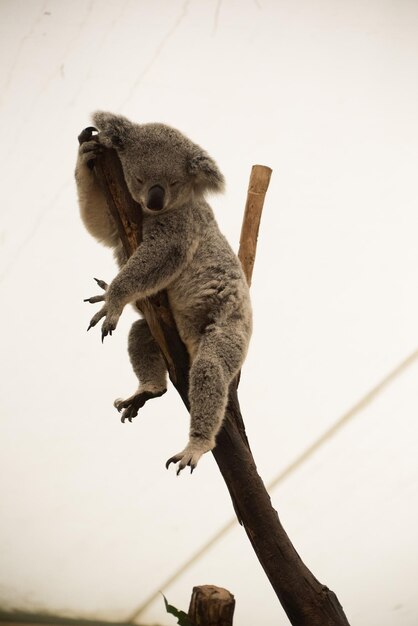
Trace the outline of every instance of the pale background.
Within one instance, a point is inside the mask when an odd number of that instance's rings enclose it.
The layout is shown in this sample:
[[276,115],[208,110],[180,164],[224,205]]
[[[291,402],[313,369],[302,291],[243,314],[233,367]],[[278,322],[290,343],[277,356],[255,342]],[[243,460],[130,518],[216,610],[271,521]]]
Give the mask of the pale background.
[[[92,276],[109,280],[116,274],[112,256],[85,233],[78,215],[73,174],[78,134],[96,108],[120,112],[139,122],[161,121],[178,127],[212,154],[227,178],[227,194],[211,200],[222,229],[236,250],[251,164],[264,163],[274,169],[263,217],[252,290],[256,327],[239,394],[248,434],[261,477],[269,484],[296,461],[294,469],[271,490],[272,500],[297,550],[316,576],[336,592],[353,626],[416,626],[418,622],[418,457],[417,453],[418,373],[418,243],[418,3],[414,0],[157,0],[0,0],[1,271],[2,387],[1,399],[0,607],[101,619],[124,620],[162,589],[171,603],[187,610],[192,585],[209,583],[227,587],[236,595],[236,625],[285,626],[288,622],[240,526],[229,531],[182,574],[178,569],[234,516],[227,490],[211,455],[204,456],[193,476],[166,471],[163,462],[185,444],[189,419],[174,390],[146,406],[133,425],[121,425],[111,402],[136,388],[126,353],[126,336],[135,312],[126,309],[116,333],[101,346],[99,330],[84,332],[95,308],[81,300],[97,292]],[[175,624],[157,595],[137,617],[141,623]],[[306,459],[296,460],[345,415],[344,424]],[[367,398],[409,355],[413,355],[397,373]]]

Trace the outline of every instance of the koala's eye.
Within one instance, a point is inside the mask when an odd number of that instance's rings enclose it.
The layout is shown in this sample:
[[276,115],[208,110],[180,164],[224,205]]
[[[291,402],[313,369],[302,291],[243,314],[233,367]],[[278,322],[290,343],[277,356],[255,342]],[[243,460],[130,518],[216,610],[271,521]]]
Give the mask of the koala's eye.
[[175,180],[177,181],[172,181],[170,184],[171,187],[177,186],[180,182],[181,181]]
[[136,177],[137,182],[141,184],[145,183],[144,182],[143,180],[138,177]]

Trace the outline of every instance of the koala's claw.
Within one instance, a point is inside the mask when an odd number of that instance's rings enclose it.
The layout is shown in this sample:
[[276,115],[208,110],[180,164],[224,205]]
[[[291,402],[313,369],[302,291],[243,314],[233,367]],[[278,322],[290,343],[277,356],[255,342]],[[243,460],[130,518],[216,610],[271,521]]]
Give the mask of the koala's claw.
[[190,441],[184,450],[168,459],[165,465],[168,470],[171,463],[178,463],[177,477],[183,469],[189,465],[192,474],[203,454],[213,449],[214,445],[205,439],[196,440]]
[[[90,297],[83,300],[84,302],[95,303],[105,301],[105,294],[101,294],[99,295]],[[95,278],[94,279],[99,286],[100,287],[105,291],[107,290],[108,286],[108,285],[105,281]]]
[[168,390],[164,389],[159,392],[155,392],[145,391],[137,393],[125,400],[119,399],[115,400],[114,405],[116,409],[120,412],[124,409],[121,417],[121,421],[123,424],[127,418],[130,423],[133,418],[137,416],[139,409],[143,407],[146,402],[150,399],[162,396]]
[[107,315],[107,308],[108,307],[104,306],[93,316],[87,329],[87,332],[91,328],[95,326],[101,319]]
[[102,343],[103,343],[105,337],[109,335],[110,336],[112,336],[112,332],[116,329],[116,322],[113,322],[105,320],[105,321],[102,326],[102,333],[101,331]]
[[[186,463],[182,463],[184,462],[179,463],[179,466],[177,470],[176,475],[178,476],[185,467],[188,466],[191,468],[190,473],[193,473],[197,463],[193,464],[192,465],[191,460],[190,460]],[[181,454],[178,454],[168,459],[165,465],[167,469],[168,469],[171,463],[175,463],[179,462],[182,457]]]
[[98,285],[100,287],[104,290],[106,291],[108,287],[108,284],[104,281],[100,279],[96,278],[94,278],[94,279]]
[[103,306],[92,318],[90,322],[90,326],[88,327],[94,327],[101,319],[107,315],[107,307]]
[[103,295],[98,295],[82,300],[85,302],[94,303],[101,302],[105,300],[105,296]]

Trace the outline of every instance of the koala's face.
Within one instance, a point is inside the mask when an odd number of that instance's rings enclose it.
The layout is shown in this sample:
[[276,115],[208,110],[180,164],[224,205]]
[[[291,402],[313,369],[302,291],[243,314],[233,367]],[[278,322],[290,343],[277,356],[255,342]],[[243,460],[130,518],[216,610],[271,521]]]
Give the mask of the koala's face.
[[199,147],[177,130],[162,124],[153,124],[137,125],[122,117],[107,113],[97,112],[93,118],[100,131],[101,143],[117,149],[123,168],[126,181],[131,194],[135,200],[141,204],[144,210],[149,213],[163,212],[183,206],[192,200],[195,195],[203,195],[207,190],[220,191],[223,187],[223,177],[213,160]]
[[159,124],[152,124],[135,127],[132,134],[132,141],[126,142],[125,147],[119,154],[122,163],[127,184],[134,199],[138,201],[146,212],[163,212],[177,207],[190,200],[193,193],[193,187],[191,179],[188,173],[188,153],[183,136],[175,130]]

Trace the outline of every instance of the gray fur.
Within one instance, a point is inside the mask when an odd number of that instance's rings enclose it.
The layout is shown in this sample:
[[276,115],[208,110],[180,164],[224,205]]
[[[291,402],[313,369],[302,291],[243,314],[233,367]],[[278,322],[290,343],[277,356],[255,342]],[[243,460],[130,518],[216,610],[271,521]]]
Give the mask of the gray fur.
[[[91,320],[91,327],[104,317],[102,336],[112,333],[126,304],[166,289],[180,335],[188,350],[191,360],[189,397],[191,418],[189,442],[184,450],[169,460],[178,464],[179,471],[189,464],[193,470],[202,454],[214,448],[226,407],[229,385],[243,364],[251,333],[251,308],[247,283],[238,259],[219,230],[212,211],[205,199],[206,192],[223,190],[224,180],[215,163],[208,154],[177,130],[162,124],[135,124],[123,117],[98,111],[93,117],[94,124],[99,128],[99,143],[87,142],[80,146],[76,170],[76,177],[81,215],[88,231],[96,238],[114,249],[121,269],[104,293],[104,306]],[[118,150],[127,184],[132,195],[144,208],[143,242],[126,262],[115,225],[89,166],[101,149],[101,145]],[[129,356],[140,382],[138,391],[125,401],[119,400],[114,404],[132,417],[137,409],[132,404],[136,397],[138,406],[150,397],[161,395],[166,389],[165,364],[145,321],[141,320],[134,324],[129,337]],[[148,208],[156,201],[158,210]]]

